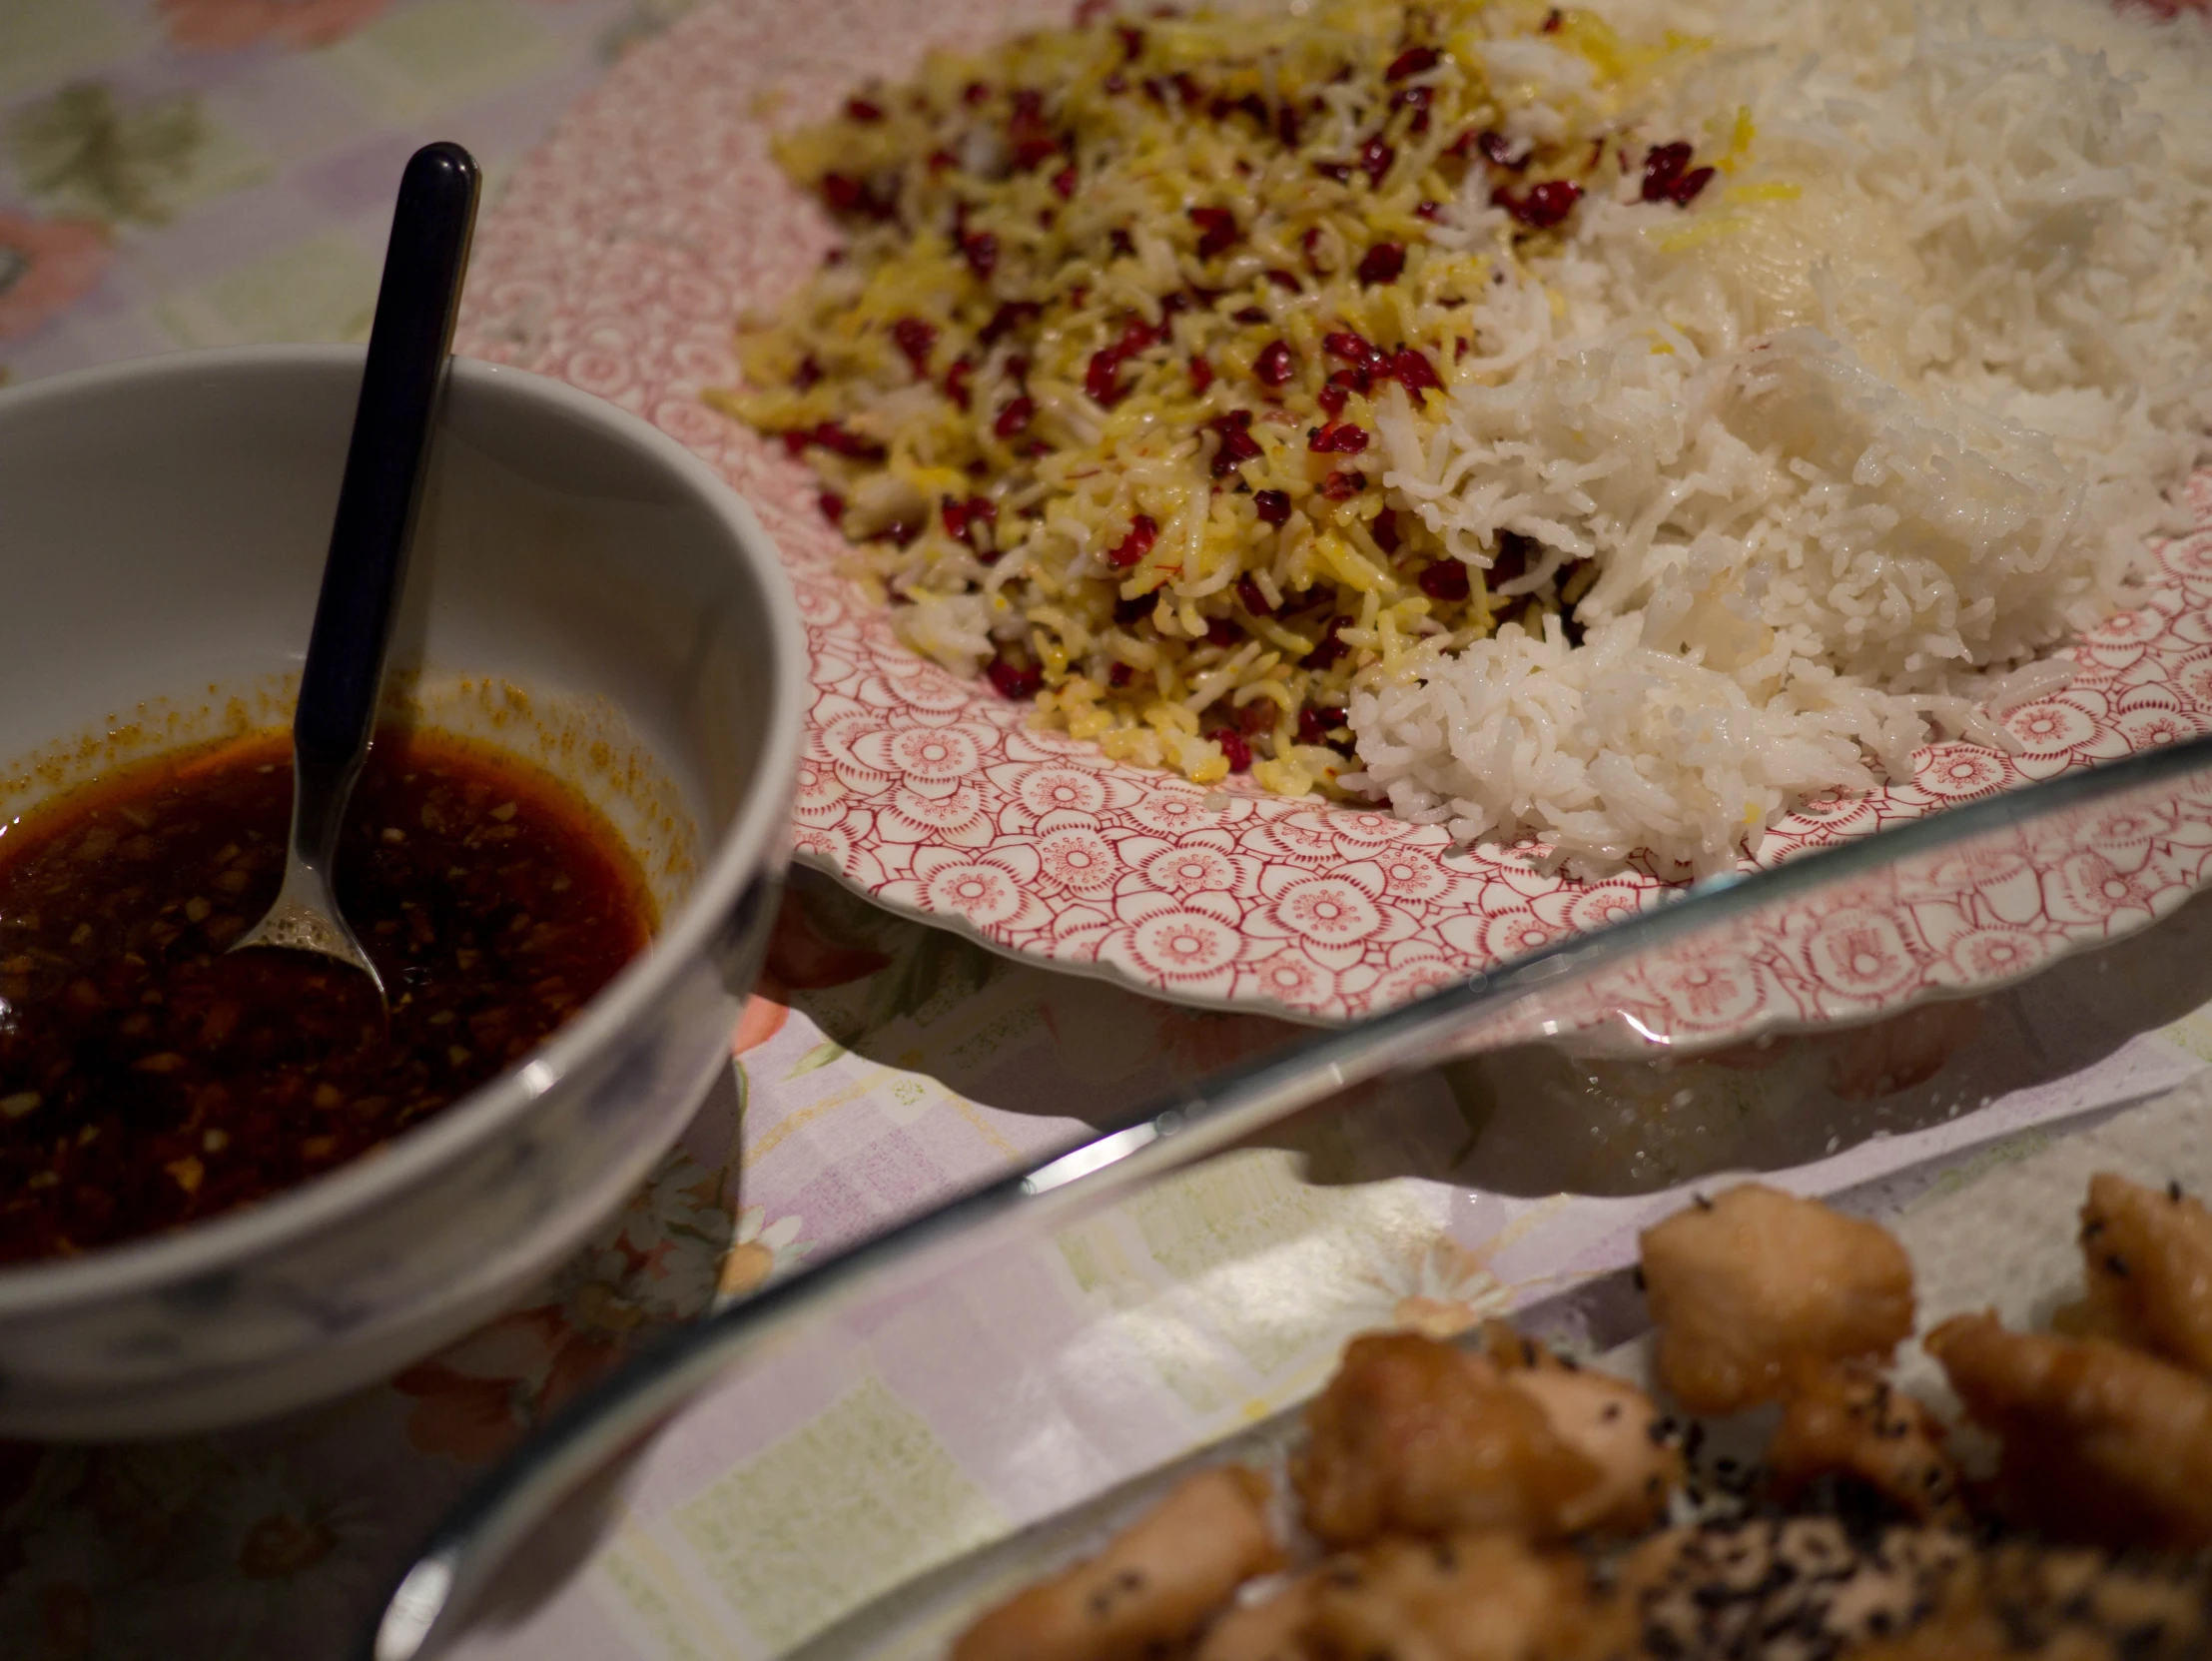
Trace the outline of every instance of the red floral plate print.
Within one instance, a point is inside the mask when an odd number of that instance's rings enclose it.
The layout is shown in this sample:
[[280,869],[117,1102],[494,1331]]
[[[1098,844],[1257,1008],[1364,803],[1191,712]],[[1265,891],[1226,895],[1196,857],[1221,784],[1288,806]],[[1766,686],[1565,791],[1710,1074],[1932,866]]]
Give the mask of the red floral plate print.
[[[1367,811],[1198,785],[1108,759],[1092,745],[1027,727],[1027,709],[924,660],[897,640],[885,612],[834,571],[841,540],[822,519],[805,469],[700,401],[701,389],[736,383],[732,327],[743,311],[769,312],[831,246],[831,229],[767,158],[767,125],[822,117],[857,79],[905,74],[927,44],[979,44],[1007,28],[1065,19],[1067,6],[1028,0],[950,0],[922,11],[898,0],[739,0],[698,13],[622,61],[511,180],[479,231],[460,348],[471,355],[555,376],[652,420],[710,461],[746,496],[784,553],[810,640],[812,703],[794,827],[796,853],[888,907],[1060,969],[1110,976],[1171,1000],[1346,1022],[1657,902],[1666,890],[1635,873],[1586,884],[1540,873],[1508,851],[1452,850],[1445,832]],[[2017,977],[2064,950],[2123,933],[2180,903],[2212,860],[2212,837],[2122,822],[2053,869],[1998,872],[1949,903],[1899,902],[1840,915],[1812,899],[1800,926],[1685,966],[1639,1018],[1655,1038],[1709,1045],[1770,1027],[1857,1018]],[[2164,544],[2146,600],[2070,650],[2079,672],[2065,691],[2007,713],[2017,755],[1947,742],[1920,751],[1911,783],[1802,812],[1776,827],[1759,852],[1764,863],[2057,772],[2172,742],[2212,725],[2212,470],[2191,481],[2198,530]]]

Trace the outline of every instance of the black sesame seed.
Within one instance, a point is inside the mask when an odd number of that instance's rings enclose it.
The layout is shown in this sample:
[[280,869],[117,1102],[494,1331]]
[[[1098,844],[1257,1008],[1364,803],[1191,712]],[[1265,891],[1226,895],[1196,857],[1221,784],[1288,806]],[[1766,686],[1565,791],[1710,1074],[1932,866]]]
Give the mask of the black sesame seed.
[[2104,1266],[2108,1272],[2117,1277],[2127,1277],[2129,1273],[2128,1265],[2119,1253],[2108,1253],[2104,1260]]

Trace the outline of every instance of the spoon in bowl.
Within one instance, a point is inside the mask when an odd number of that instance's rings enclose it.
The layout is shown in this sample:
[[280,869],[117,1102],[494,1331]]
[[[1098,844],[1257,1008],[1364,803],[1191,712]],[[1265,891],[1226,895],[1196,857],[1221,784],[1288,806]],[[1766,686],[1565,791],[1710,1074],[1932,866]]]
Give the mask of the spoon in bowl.
[[340,913],[332,883],[337,845],[348,799],[368,755],[467,259],[479,185],[478,167],[464,149],[441,141],[417,150],[403,171],[386,252],[341,490],[295,713],[293,809],[283,886],[269,912],[232,947],[299,950],[338,960],[368,975],[382,1004],[389,1001],[379,973]]

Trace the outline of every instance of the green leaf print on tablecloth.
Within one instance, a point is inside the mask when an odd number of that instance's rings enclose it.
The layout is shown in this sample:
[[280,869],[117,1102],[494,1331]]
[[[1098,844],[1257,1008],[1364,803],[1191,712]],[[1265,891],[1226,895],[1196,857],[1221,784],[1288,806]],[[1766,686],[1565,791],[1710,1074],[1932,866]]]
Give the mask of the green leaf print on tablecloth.
[[833,1040],[826,1040],[807,1051],[785,1076],[786,1082],[828,1065],[849,1053],[846,1047]]
[[120,107],[108,85],[88,81],[70,86],[15,113],[7,125],[8,153],[25,191],[44,203],[113,222],[166,223],[176,208],[174,197],[191,178],[210,131],[199,97],[187,94]]

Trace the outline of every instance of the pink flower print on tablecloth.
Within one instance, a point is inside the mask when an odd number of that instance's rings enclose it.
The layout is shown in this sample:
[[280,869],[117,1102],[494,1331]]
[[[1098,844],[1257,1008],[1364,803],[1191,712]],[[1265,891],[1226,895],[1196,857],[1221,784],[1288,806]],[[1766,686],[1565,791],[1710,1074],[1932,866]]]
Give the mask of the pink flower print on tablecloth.
[[415,1449],[473,1467],[503,1454],[522,1434],[607,1370],[622,1352],[621,1334],[577,1330],[558,1307],[543,1306],[508,1313],[427,1361],[406,1368],[392,1379],[392,1388],[416,1401],[407,1419],[407,1440]]
[[157,0],[171,41],[181,49],[214,51],[235,50],[270,38],[283,47],[299,50],[328,46],[344,39],[375,19],[387,8],[390,0]]
[[26,337],[73,304],[93,286],[110,260],[111,245],[107,230],[93,221],[77,219],[40,220],[0,210],[0,340]]
[[789,1012],[786,1006],[756,993],[750,996],[733,1032],[731,1047],[733,1057],[739,1056],[766,1043],[780,1032],[788,1018]]
[[563,1266],[536,1304],[511,1311],[392,1378],[391,1388],[414,1401],[405,1430],[411,1446],[470,1466],[495,1458],[617,1362],[640,1335],[701,1313],[716,1292],[735,1228],[722,1199],[722,1173],[706,1169],[680,1149],[666,1158],[620,1214]]

